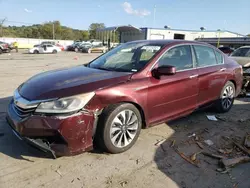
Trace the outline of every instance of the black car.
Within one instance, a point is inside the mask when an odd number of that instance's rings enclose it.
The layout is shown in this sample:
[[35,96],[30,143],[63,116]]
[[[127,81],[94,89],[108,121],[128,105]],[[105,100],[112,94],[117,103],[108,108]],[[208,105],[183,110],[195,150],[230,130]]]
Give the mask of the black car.
[[220,50],[225,54],[229,55],[235,50],[229,47],[220,47],[218,49]]
[[79,48],[81,44],[81,42],[76,42],[72,44],[73,45],[68,46],[67,50],[70,51],[78,51]]

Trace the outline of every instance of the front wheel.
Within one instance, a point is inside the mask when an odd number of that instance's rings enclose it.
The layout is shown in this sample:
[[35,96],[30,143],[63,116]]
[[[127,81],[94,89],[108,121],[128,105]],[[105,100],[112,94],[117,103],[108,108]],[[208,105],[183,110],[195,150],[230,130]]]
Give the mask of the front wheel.
[[99,138],[98,144],[102,146],[107,151],[114,154],[123,152],[127,150],[132,147],[138,138],[141,130],[142,124],[142,119],[139,111],[134,105],[127,103],[113,105],[109,107],[103,112],[102,117],[98,126],[98,133],[97,137]]
[[223,88],[221,92],[220,97],[216,103],[215,106],[218,112],[220,113],[224,113],[229,111],[232,107],[234,102],[235,92],[235,85],[230,81],[228,81]]

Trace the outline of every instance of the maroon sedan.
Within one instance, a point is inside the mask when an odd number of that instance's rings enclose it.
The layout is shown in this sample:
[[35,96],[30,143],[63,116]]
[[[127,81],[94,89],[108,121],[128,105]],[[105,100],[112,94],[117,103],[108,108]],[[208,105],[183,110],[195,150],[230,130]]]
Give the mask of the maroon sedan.
[[141,128],[146,128],[164,122],[188,115],[198,108],[208,104],[213,104],[216,110],[221,113],[229,111],[233,104],[235,96],[239,94],[242,84],[242,67],[214,47],[207,44],[195,42],[174,40],[158,40],[156,41],[136,41],[123,44],[85,65],[38,74],[25,82],[15,91],[13,99],[9,105],[7,119],[15,135],[42,150],[52,152],[53,156],[78,154],[93,148],[93,143],[111,153],[119,153],[127,150],[134,145],[140,133]]

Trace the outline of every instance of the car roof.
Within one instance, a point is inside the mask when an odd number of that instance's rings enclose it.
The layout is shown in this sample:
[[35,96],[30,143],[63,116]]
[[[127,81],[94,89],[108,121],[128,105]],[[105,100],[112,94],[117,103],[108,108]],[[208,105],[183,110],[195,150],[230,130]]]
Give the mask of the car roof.
[[177,44],[185,44],[189,43],[189,44],[191,43],[196,44],[200,44],[215,47],[207,43],[195,41],[181,40],[175,39],[171,39],[169,40],[140,40],[129,42],[126,43],[141,43],[139,42],[144,43],[150,44],[161,45]]
[[250,48],[250,46],[242,46],[239,48]]

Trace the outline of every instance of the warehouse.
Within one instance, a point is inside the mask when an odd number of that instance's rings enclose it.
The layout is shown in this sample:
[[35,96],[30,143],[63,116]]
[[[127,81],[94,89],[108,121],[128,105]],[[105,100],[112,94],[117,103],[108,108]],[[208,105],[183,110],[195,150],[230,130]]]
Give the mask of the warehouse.
[[136,40],[140,40],[169,39],[173,39],[194,40],[200,38],[216,38],[220,37],[227,38],[233,37],[236,38],[240,37],[244,37],[244,35],[226,30],[205,30],[205,28],[201,28],[201,30],[188,30],[176,29],[172,29],[166,26],[164,27],[166,28],[137,28],[133,26],[129,25],[129,26],[108,27],[97,31],[99,38],[100,39],[106,41],[108,38],[112,40],[113,36],[113,34],[118,32],[120,36],[119,38],[121,43],[123,43]]

